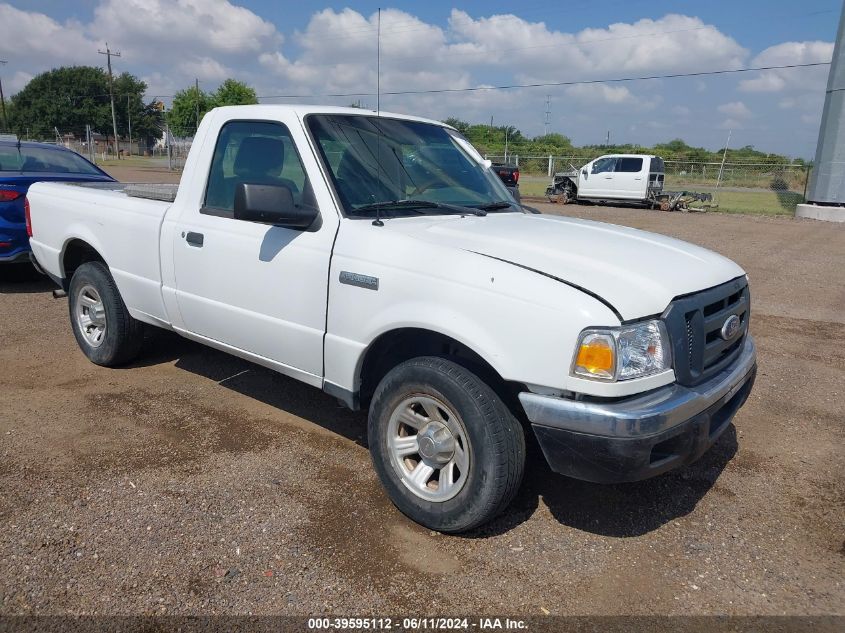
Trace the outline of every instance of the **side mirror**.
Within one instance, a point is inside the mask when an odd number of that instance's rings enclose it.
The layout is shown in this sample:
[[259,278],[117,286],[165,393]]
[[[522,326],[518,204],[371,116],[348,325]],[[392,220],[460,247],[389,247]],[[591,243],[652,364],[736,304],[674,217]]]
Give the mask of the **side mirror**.
[[588,172],[586,168],[584,168],[583,170],[582,168],[582,173],[584,176],[588,176]]
[[318,217],[319,213],[316,208],[295,205],[290,189],[281,185],[277,185],[246,183],[239,183],[235,189],[234,210],[234,219],[267,224],[298,230],[308,229]]

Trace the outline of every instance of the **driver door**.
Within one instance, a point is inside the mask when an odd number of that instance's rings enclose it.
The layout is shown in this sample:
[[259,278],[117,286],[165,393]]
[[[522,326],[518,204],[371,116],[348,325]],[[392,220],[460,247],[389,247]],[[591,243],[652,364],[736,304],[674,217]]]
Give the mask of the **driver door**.
[[305,231],[234,219],[234,193],[238,183],[276,184],[289,188],[297,205],[318,205],[291,130],[299,128],[295,119],[290,126],[281,121],[229,121],[220,128],[202,201],[181,211],[174,234],[174,268],[178,306],[186,333],[217,347],[233,351],[313,384],[319,384],[322,373],[322,345],[326,316],[326,288],[332,243],[337,223],[336,213],[324,213]]
[[610,198],[615,197],[614,182],[614,171],[617,160],[617,157],[601,157],[584,167],[588,174],[581,174],[581,181],[578,193],[579,197],[596,198]]

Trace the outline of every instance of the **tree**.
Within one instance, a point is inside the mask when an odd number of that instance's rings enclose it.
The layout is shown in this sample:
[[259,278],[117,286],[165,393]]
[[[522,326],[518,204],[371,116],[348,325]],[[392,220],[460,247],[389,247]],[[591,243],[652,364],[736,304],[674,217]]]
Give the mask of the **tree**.
[[152,103],[146,105],[142,99],[147,87],[145,82],[128,73],[123,73],[114,80],[115,106],[118,134],[124,138],[128,138],[130,120],[132,136],[137,139],[143,139],[147,145],[153,145],[153,140],[163,137],[163,117],[161,113]]
[[243,105],[258,104],[258,99],[255,90],[244,83],[233,79],[226,79],[214,93],[207,93],[192,86],[177,92],[173,99],[171,108],[167,115],[167,120],[173,135],[179,137],[193,136],[199,123],[204,115],[210,110],[215,107],[231,105]]
[[230,78],[225,80],[211,96],[212,107],[216,107],[232,105],[249,105],[258,103],[258,99],[254,89],[242,82]]
[[449,117],[442,122],[451,126],[457,130],[462,134],[466,135],[471,125],[467,122],[459,119],[455,117]]
[[137,134],[141,138],[145,138],[146,145],[150,146],[154,144],[154,139],[158,139],[162,138],[165,127],[164,115],[159,103],[153,100],[143,105],[136,128],[135,118],[132,119],[133,134]]
[[19,135],[27,134],[33,138],[54,138],[56,128],[61,135],[71,133],[83,138],[87,124],[91,125],[94,130],[107,135],[111,130],[111,116],[107,76],[101,68],[84,66],[58,68],[37,75],[19,92],[11,98],[11,127]]
[[203,91],[193,86],[177,92],[174,96],[171,108],[167,115],[167,120],[172,134],[177,137],[193,136],[203,115],[212,108],[211,96]]

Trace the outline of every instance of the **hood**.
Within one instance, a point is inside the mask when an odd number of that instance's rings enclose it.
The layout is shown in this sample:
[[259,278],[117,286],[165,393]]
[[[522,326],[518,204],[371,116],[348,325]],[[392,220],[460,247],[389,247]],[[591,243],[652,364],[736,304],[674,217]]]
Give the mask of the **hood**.
[[709,250],[665,236],[610,224],[548,215],[506,213],[500,214],[491,213],[484,217],[439,216],[387,222],[387,226],[416,238],[494,258],[552,276],[597,296],[611,306],[626,321],[662,313],[673,298],[719,285],[745,273],[735,262]]

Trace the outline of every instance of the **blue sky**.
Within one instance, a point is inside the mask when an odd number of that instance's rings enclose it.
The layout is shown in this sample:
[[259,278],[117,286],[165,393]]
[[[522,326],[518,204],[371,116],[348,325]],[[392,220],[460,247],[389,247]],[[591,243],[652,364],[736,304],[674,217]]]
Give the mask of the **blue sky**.
[[[303,100],[346,104],[353,98],[324,98],[325,93],[374,91],[374,12],[382,4],[382,88],[387,91],[608,78],[829,60],[842,6],[840,0],[768,1],[563,0],[553,3],[511,1],[296,3],[283,1],[211,0],[15,0],[0,4],[0,21],[17,25],[0,40],[0,58],[10,60],[2,71],[5,91],[13,93],[39,72],[65,64],[103,64],[95,49],[106,40],[125,54],[115,64],[117,70],[128,70],[148,81],[149,95],[165,99],[197,78],[208,91],[229,75],[246,81],[263,96],[300,94],[315,95]],[[383,97],[382,108],[440,118],[452,115],[468,120],[508,122],[530,135],[542,133],[546,94],[552,97],[552,129],[569,135],[578,144],[601,142],[608,130],[615,141],[649,144],[677,137],[716,149],[732,129],[732,145],[753,145],[761,149],[811,157],[815,146],[827,72],[825,67],[754,74],[524,90]],[[365,105],[375,106],[374,96],[359,97]],[[276,104],[293,99],[265,99]]]

